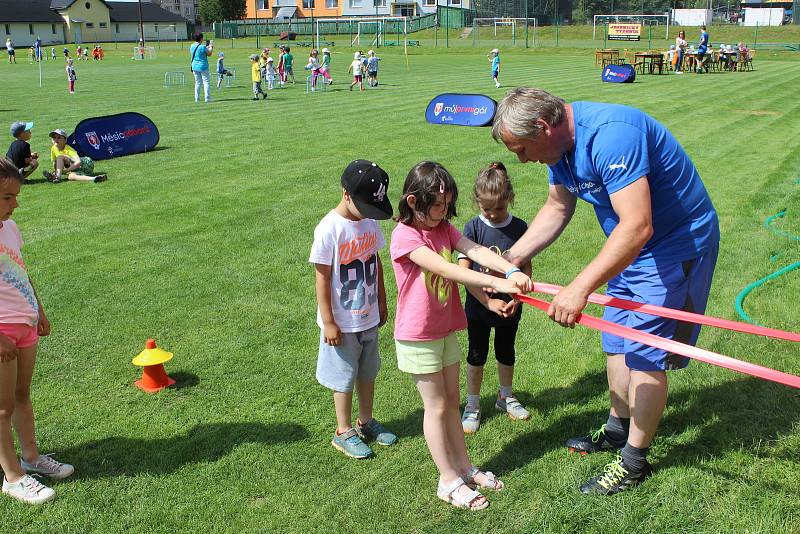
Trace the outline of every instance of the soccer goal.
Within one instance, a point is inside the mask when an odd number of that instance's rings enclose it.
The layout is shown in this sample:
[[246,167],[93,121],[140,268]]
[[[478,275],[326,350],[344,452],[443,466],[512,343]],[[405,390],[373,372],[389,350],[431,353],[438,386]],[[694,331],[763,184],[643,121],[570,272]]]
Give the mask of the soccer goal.
[[514,46],[523,41],[526,46],[535,44],[537,26],[537,18],[495,17],[493,18],[477,18],[473,19],[471,35],[473,40],[473,46],[488,45],[509,45]]
[[[618,14],[620,15],[601,14],[593,16],[593,40],[603,38],[603,28],[606,24],[613,23],[639,23],[643,26],[665,26],[665,39],[669,40],[670,15],[664,15]],[[600,29],[599,36],[597,29]]]
[[149,46],[134,46],[133,49],[132,59],[137,60],[143,60],[147,59],[151,60],[156,58],[156,48]]
[[407,37],[408,31],[407,17],[363,17],[355,18],[315,19],[315,44],[317,48],[324,38],[325,33],[344,34],[350,33],[350,46],[403,46],[407,53],[408,41]]

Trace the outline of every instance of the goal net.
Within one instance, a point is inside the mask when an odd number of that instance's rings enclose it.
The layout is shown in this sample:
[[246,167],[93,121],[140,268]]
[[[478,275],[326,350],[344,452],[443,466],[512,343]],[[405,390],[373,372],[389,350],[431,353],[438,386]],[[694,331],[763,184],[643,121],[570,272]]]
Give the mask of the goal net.
[[156,59],[156,51],[154,47],[148,46],[133,46],[133,52],[132,59],[137,60],[152,59]]
[[604,35],[604,26],[610,23],[640,23],[643,27],[648,26],[663,26],[665,29],[665,39],[669,40],[669,33],[670,19],[669,15],[613,14],[602,14],[593,16],[593,40],[598,39],[603,39]]
[[316,47],[319,48],[321,42],[326,41],[325,34],[350,34],[350,46],[400,46],[407,47],[408,17],[389,17],[370,17],[327,19],[315,19],[314,38]]
[[496,17],[492,18],[473,18],[471,35],[474,46],[514,46],[518,44],[534,45],[536,37],[537,19],[533,18]]

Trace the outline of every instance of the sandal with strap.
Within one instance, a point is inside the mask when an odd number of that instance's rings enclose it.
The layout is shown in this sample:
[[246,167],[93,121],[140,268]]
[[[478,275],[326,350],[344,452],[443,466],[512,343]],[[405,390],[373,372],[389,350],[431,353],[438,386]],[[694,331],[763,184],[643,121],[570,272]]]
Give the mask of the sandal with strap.
[[473,505],[479,498],[484,496],[479,492],[471,488],[467,494],[460,494],[457,490],[463,486],[469,487],[462,478],[457,478],[451,483],[445,486],[440,478],[437,490],[437,496],[444,501],[451,504],[455,507],[472,511],[476,511],[484,509],[489,506],[489,502],[485,498],[482,503]]
[[[478,467],[473,466],[464,478],[467,482],[468,485],[484,489],[499,491],[504,488],[504,483],[499,479],[490,471],[481,471]],[[475,477],[482,474],[486,482],[479,482]]]

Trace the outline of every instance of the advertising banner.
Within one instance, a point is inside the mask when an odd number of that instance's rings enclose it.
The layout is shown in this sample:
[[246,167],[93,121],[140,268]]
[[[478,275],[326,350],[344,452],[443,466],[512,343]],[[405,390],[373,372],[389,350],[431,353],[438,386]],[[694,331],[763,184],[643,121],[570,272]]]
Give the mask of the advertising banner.
[[608,32],[607,36],[608,40],[629,41],[640,41],[642,24],[638,23],[608,23]]
[[118,114],[92,118],[83,120],[75,127],[74,132],[68,137],[68,143],[75,148],[79,155],[90,157],[94,160],[104,160],[127,155],[150,151],[158,144],[160,137],[158,127],[147,117],[137,112],[126,112]]
[[608,65],[602,70],[601,78],[603,82],[620,83],[631,83],[635,81],[635,70],[632,64],[623,64],[615,65]]
[[497,103],[488,96],[476,94],[465,94],[446,93],[437,96],[430,101],[425,112],[425,118],[428,123],[479,127],[491,125],[495,114]]

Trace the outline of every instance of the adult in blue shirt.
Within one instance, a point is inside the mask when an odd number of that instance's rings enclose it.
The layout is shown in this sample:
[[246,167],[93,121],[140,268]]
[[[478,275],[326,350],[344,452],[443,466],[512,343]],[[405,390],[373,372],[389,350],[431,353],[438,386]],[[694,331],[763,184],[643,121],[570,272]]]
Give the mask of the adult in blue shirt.
[[203,33],[197,32],[194,36],[195,43],[191,46],[189,51],[191,58],[191,69],[194,75],[195,81],[195,85],[194,92],[195,102],[199,102],[201,81],[204,92],[205,102],[211,101],[210,92],[210,70],[208,61],[208,57],[213,53],[213,41],[207,41],[203,45]]
[[[517,265],[524,264],[555,241],[570,221],[579,198],[592,204],[607,239],[593,260],[554,298],[547,314],[562,326],[572,327],[587,303],[587,297],[605,283],[610,296],[700,313],[704,313],[718,251],[719,233],[717,214],[690,157],[665,127],[641,111],[626,106],[588,102],[567,102],[539,89],[521,88],[509,92],[499,105],[491,134],[524,162],[540,162],[549,166],[549,196],[522,238],[510,250],[507,257]],[[601,346],[607,355],[607,371],[611,402],[609,420],[596,432],[566,441],[569,448],[584,453],[621,449],[620,457],[606,466],[602,473],[580,486],[583,493],[613,494],[639,483],[653,471],[646,457],[667,400],[667,370],[684,368],[688,359],[604,333]],[[700,330],[698,326],[607,307],[604,313],[605,320],[694,345]]]

